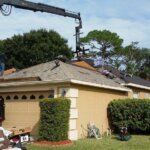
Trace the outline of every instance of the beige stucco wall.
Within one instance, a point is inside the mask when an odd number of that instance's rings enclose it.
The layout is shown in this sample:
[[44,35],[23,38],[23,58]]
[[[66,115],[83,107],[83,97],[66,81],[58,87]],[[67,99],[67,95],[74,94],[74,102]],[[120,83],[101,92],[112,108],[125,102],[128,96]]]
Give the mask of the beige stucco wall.
[[[49,91],[41,92],[21,92],[5,93],[1,94],[4,98],[5,100],[5,120],[2,124],[4,128],[10,129],[13,127],[15,127],[17,129],[28,127],[30,127],[33,129],[32,132],[33,136],[36,132],[37,133],[38,126],[40,115],[39,101],[38,98],[41,95],[45,96],[43,97],[48,97],[49,93]],[[21,99],[22,95],[26,95],[27,97],[27,99],[25,100]],[[18,100],[14,100],[13,98],[16,94],[19,98]],[[8,94],[11,98],[12,99],[8,100],[5,99]],[[37,98],[35,99],[30,99],[30,96],[33,95]]]
[[[132,97],[132,92],[126,93],[128,92],[124,92],[113,90],[98,88],[91,87],[72,84],[58,84],[56,85],[43,85],[35,86],[37,85],[26,87],[28,86],[16,87],[8,87],[0,88],[0,95],[4,97],[5,101],[5,107],[6,119],[2,124],[4,128],[10,129],[13,127],[19,128],[23,128],[29,126],[33,129],[32,134],[31,132],[32,135],[37,134],[37,130],[39,125],[39,119],[40,115],[39,102],[38,97],[41,95],[45,96],[43,97],[48,97],[50,90],[54,89],[55,91],[55,97],[61,96],[61,92],[60,91],[65,89],[68,90],[73,89],[77,89],[72,91],[76,92],[72,94],[71,94],[72,96],[69,94],[68,98],[72,99],[72,113],[77,117],[73,117],[71,121],[72,129],[73,132],[71,133],[74,137],[77,132],[78,139],[79,138],[83,138],[87,135],[86,131],[88,122],[94,122],[96,126],[100,129],[101,133],[104,133],[108,127],[107,111],[107,107],[109,102],[114,99],[130,97]],[[144,98],[145,95],[148,91],[140,89],[140,98]],[[19,99],[17,100],[12,99],[10,100],[5,100],[8,95],[12,98],[16,95],[18,95]],[[22,100],[21,97],[24,95],[28,96],[26,100]],[[31,95],[35,95],[36,99],[32,100],[30,98]],[[71,91],[69,93],[73,93]]]
[[77,101],[78,117],[77,122],[78,138],[82,138],[86,137],[87,133],[86,131],[87,127],[87,124],[90,122],[94,122],[95,125],[100,129],[101,133],[104,133],[108,127],[107,110],[108,103],[114,99],[123,98],[125,98],[129,95],[125,92],[115,91],[106,89],[102,89],[90,87],[82,86],[74,86],[79,89],[79,98],[78,96]]
[[[31,135],[37,135],[38,133],[39,122],[40,116],[39,97],[39,96],[43,95],[46,99],[51,94],[51,90],[54,90],[54,97],[56,97],[60,96],[59,91],[59,89],[64,87],[68,87],[68,84],[58,84],[52,85],[54,84],[50,85],[35,85],[23,86],[1,87],[0,90],[0,97],[1,95],[4,99],[5,103],[5,121],[2,122],[2,126],[5,128],[10,130],[11,129],[14,127],[17,129],[19,129],[27,127],[31,127],[32,129]],[[35,99],[30,99],[30,95],[31,96],[34,95],[35,97]],[[27,99],[22,99],[22,96],[26,95]],[[10,100],[6,100],[7,95],[8,97],[9,95],[11,99]],[[18,99],[16,100],[15,101],[14,96],[18,96]]]
[[146,97],[149,92],[150,94],[150,90],[142,89],[133,87],[129,87],[131,90],[132,88],[131,97],[133,97],[133,93],[134,91],[139,93],[139,98],[141,99],[148,98]]

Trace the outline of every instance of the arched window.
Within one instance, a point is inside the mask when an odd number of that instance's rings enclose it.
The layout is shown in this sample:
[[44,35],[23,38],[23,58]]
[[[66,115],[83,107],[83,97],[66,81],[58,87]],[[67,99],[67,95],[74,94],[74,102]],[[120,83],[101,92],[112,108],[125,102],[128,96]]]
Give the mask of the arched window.
[[51,94],[47,97],[50,98],[54,98],[54,95]]
[[40,94],[39,99],[43,99],[44,97],[45,96],[41,95]]
[[8,96],[7,95],[6,100],[10,100],[11,98],[12,97]]
[[23,94],[22,99],[27,99],[27,97],[28,96],[24,95]]
[[17,95],[15,95],[14,98],[15,100],[19,99]]
[[54,90],[50,90],[50,92],[48,98],[54,98]]
[[36,96],[32,95],[31,94],[30,99],[35,99],[35,97]]

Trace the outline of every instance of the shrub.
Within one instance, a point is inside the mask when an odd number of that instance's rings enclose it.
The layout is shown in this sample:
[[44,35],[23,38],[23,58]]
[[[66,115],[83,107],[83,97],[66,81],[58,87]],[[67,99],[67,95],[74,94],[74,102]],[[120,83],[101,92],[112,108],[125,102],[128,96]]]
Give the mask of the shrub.
[[40,118],[40,122],[39,133],[40,139],[44,140],[53,141],[57,141],[64,140],[68,139],[69,121],[70,111],[70,100],[63,98],[55,98],[51,99],[44,99],[40,101],[40,107],[41,111]]
[[121,126],[125,126],[128,127],[128,128],[131,133],[135,133],[149,134],[150,132],[150,100],[146,99],[127,99],[123,100],[119,99],[121,100],[115,100],[109,103],[108,108],[108,117],[110,125],[114,130],[114,131],[118,131]]

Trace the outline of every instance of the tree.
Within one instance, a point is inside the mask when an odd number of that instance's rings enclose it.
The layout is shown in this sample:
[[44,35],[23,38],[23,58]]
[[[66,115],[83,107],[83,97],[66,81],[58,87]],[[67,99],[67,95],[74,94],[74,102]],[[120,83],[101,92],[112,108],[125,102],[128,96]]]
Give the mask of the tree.
[[52,30],[48,31],[44,29],[39,29],[41,30],[33,30],[28,33],[24,33],[23,35],[15,35],[11,38],[5,39],[7,40],[0,41],[0,51],[5,53],[8,59],[6,63],[6,68],[8,68],[15,67],[20,69],[28,67],[34,65],[42,63],[53,60],[54,59],[58,56],[61,55],[63,55],[69,59],[73,58],[72,57],[71,48],[69,48],[67,44],[67,40],[63,38],[56,32]]
[[141,60],[140,58],[141,64],[138,72],[136,72],[136,74],[145,79],[150,80],[150,49],[144,48],[142,48],[140,52]]
[[139,48],[138,46],[138,42],[132,42],[132,43],[124,48],[123,54],[122,63],[125,67],[125,72],[131,75],[138,75],[146,79],[150,78],[150,67],[149,69],[150,63],[150,50],[146,48]]
[[111,32],[107,30],[102,30],[104,31],[98,30],[92,30],[94,31],[90,31],[85,37],[81,38],[81,42],[84,44],[90,45],[90,48],[97,50],[98,50],[97,54],[102,57],[103,61],[105,62],[109,62],[109,57],[113,55],[117,52],[117,54],[119,50],[123,48],[122,47],[123,39],[122,39],[115,33]]
[[95,55],[97,55],[101,56],[102,60],[106,65],[106,63],[111,66],[119,70],[125,71],[128,74],[132,75],[136,75],[141,76],[141,77],[146,79],[150,79],[150,49],[144,48],[139,48],[138,46],[138,42],[133,42],[129,45],[125,47],[122,46],[123,42],[123,38],[122,40],[116,33],[111,32],[107,30],[99,31],[101,30],[92,30],[94,31],[90,31],[85,37],[81,38],[81,43],[82,41],[83,45],[90,46],[90,48],[94,51],[90,51],[89,54],[85,55],[87,57],[95,57]]
[[123,55],[123,60],[122,62],[125,67],[125,72],[131,75],[134,75],[137,71],[139,67],[140,66],[138,66],[140,62],[139,63],[140,54],[140,50],[137,46],[138,42],[132,42],[132,43],[124,48]]

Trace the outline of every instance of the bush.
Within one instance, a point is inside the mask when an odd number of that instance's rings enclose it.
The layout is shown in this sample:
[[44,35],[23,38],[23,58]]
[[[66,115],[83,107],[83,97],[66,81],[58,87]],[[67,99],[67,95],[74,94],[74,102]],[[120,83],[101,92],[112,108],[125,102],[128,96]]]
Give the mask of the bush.
[[56,98],[52,99],[44,99],[40,101],[40,107],[41,111],[40,118],[40,122],[39,133],[40,139],[44,140],[53,141],[57,141],[64,140],[68,139],[69,121],[70,111],[70,100],[63,98]]
[[128,127],[128,131],[129,129],[130,133],[143,134],[149,134],[150,132],[150,100],[146,99],[127,99],[123,100],[119,99],[121,100],[115,100],[109,103],[108,108],[108,117],[110,125],[114,130],[116,132],[118,132],[120,127],[123,126]]

